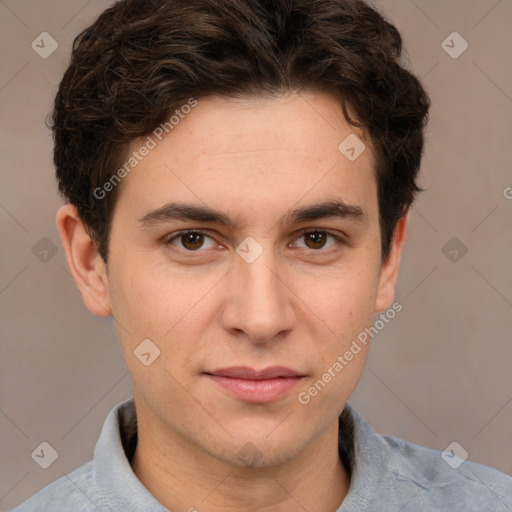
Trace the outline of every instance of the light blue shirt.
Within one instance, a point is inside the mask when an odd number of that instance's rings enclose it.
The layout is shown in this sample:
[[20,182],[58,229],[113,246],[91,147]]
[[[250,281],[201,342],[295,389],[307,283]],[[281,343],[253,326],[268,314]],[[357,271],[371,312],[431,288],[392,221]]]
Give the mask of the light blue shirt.
[[[339,451],[341,459],[351,468],[351,480],[349,492],[337,512],[426,512],[430,511],[469,512],[512,512],[512,478],[492,468],[467,461],[455,460],[449,452],[449,459],[443,459],[440,451],[428,449],[395,437],[378,435],[354,409],[347,404],[339,419]],[[117,405],[108,415],[95,449],[93,460],[47,486],[11,512],[164,512],[168,510],[155,499],[138,479],[129,465],[137,443],[135,404],[131,399]],[[195,503],[192,496],[191,505],[201,512],[201,503]]]

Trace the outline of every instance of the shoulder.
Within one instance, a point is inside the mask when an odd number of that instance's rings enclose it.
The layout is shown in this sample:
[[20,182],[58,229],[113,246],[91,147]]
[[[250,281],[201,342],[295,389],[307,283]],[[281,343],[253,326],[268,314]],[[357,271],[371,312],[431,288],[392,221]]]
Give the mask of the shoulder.
[[93,462],[91,461],[68,474],[56,480],[42,489],[10,512],[33,512],[45,510],[49,512],[67,510],[75,512],[82,512],[97,511],[100,509],[95,503],[97,497],[93,480]]
[[490,467],[454,457],[452,452],[443,458],[443,452],[424,447],[393,436],[379,436],[382,455],[385,463],[395,479],[397,491],[407,495],[412,506],[424,510],[488,510],[491,505],[493,511],[512,511],[512,477]]

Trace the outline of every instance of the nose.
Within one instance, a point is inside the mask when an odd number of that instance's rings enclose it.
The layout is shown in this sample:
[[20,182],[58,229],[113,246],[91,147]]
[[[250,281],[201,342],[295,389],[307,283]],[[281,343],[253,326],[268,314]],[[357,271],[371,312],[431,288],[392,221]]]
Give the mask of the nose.
[[256,260],[250,263],[237,255],[235,259],[234,268],[227,276],[228,280],[227,286],[228,294],[222,314],[223,327],[232,334],[239,336],[243,333],[255,344],[263,344],[271,342],[280,334],[290,331],[293,327],[296,321],[293,303],[297,299],[294,295],[289,278],[283,263],[276,260],[272,250],[267,247]]

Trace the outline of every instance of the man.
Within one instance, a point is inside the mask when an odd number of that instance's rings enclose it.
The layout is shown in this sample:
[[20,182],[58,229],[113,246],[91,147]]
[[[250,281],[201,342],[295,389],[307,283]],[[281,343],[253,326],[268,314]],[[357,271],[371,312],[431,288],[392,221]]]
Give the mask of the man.
[[67,204],[58,210],[57,222],[72,273],[88,309],[99,316],[113,316],[134,390],[134,398],[119,405],[108,415],[92,461],[50,485],[18,507],[16,511],[309,511],[512,511],[512,478],[493,469],[467,461],[450,467],[437,452],[396,438],[379,436],[347,403],[363,371],[374,313],[386,320],[402,308],[393,296],[407,229],[407,213],[416,193],[429,100],[419,81],[399,64],[402,41],[397,29],[366,3],[356,0],[165,0],[122,0],[108,9],[75,40],[71,62],[58,90],[53,117],[57,178]]

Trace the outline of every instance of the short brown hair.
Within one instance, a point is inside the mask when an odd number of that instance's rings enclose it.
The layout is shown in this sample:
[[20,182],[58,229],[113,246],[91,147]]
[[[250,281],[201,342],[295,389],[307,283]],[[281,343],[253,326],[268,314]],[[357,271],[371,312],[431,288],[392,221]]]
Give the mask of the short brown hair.
[[288,91],[332,92],[339,98],[347,121],[368,133],[375,155],[380,219],[382,260],[386,259],[397,222],[408,210],[420,188],[416,182],[424,146],[424,127],[427,121],[430,101],[418,79],[401,65],[402,40],[399,31],[370,5],[360,0],[121,0],[103,12],[93,24],[78,35],[73,44],[71,62],[60,84],[51,119],[55,145],[54,158],[59,189],[65,199],[76,207],[103,259],[107,262],[109,233],[113,209],[118,195],[118,187],[99,200],[93,191],[107,182],[123,162],[129,143],[152,132],[192,97],[197,99],[211,95],[235,96],[276,94]]

